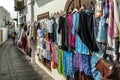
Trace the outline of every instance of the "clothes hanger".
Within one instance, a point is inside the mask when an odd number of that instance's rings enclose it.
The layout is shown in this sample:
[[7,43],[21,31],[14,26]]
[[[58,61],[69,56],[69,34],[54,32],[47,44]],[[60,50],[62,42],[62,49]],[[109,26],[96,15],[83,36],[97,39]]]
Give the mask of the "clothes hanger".
[[60,17],[60,13],[58,11],[57,13],[57,17]]
[[66,15],[66,11],[64,11],[63,14],[64,17]]
[[71,8],[68,13],[69,14],[73,12],[73,9]]
[[83,12],[84,11],[86,7],[85,4],[84,4],[80,7],[79,12]]
[[60,14],[60,16],[63,16],[63,11],[61,9]]
[[73,8],[73,13],[76,12],[78,12],[78,8],[75,6],[74,10]]

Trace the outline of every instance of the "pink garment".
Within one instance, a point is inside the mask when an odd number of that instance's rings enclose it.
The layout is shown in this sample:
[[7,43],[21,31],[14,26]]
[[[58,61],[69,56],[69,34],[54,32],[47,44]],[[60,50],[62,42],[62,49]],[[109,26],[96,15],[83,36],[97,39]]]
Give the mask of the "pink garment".
[[109,12],[110,12],[109,16],[109,20],[108,31],[108,35],[110,38],[111,40],[113,37],[113,28],[114,24],[113,26],[114,16],[114,5],[113,0],[110,0],[109,5],[110,5]]
[[70,46],[76,47],[75,46],[76,37],[73,33],[72,35],[73,22],[73,13],[71,13],[68,17],[68,21],[70,29]]
[[114,0],[114,38],[118,37],[119,35],[119,28],[118,30],[119,22],[119,6],[117,4],[117,0]]
[[109,12],[110,10],[109,20],[108,33],[109,38],[112,39],[118,37],[119,33],[118,34],[118,29],[117,20],[115,16],[117,15],[115,14],[118,14],[115,9],[116,7],[116,5],[114,1],[112,0],[110,0],[110,4],[109,2],[110,6]]
[[109,8],[110,6],[109,11],[110,15],[109,13],[109,19],[108,32],[108,45],[113,47],[114,48],[115,47],[114,42],[114,38],[119,37],[119,32],[118,28],[119,20],[119,13],[118,6],[116,2],[116,0],[110,0],[109,3]]

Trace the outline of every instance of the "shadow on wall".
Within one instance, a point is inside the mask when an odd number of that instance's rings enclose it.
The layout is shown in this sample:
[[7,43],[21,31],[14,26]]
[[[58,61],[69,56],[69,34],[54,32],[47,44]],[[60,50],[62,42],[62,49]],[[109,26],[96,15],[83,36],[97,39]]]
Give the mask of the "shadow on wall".
[[37,5],[40,7],[54,0],[36,0]]

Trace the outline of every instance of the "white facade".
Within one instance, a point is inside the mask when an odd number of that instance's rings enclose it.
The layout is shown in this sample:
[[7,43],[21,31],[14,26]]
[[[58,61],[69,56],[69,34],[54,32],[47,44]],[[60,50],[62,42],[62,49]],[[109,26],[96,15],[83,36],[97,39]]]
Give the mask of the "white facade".
[[2,32],[1,36],[2,35],[1,37],[2,41],[1,39],[1,44],[5,42],[8,38],[8,28],[1,28]]
[[[33,0],[28,0],[24,0],[25,6],[25,7],[22,11],[22,12],[21,16],[19,14],[19,17],[24,16],[22,15],[26,15],[26,22],[28,22],[32,21],[32,16],[34,19],[34,21],[37,21],[37,15],[47,12],[49,12],[51,14],[52,12],[52,14],[58,11],[60,12],[62,10],[63,11],[67,0],[34,0],[35,1],[33,6],[33,10],[32,7],[31,1]],[[33,12],[33,16],[32,14]],[[20,22],[19,20],[18,22]]]
[[0,44],[4,43],[8,38],[8,28],[10,26],[5,24],[9,21],[10,17],[10,14],[4,7],[0,6]]
[[52,12],[52,14],[58,11],[60,12],[61,9],[63,11],[67,0],[35,0],[34,11],[34,20],[37,20],[37,15],[47,12],[49,12],[51,14]]
[[[65,5],[67,0],[35,0],[34,7],[34,21],[37,21],[37,15],[39,15],[46,12],[49,12],[49,15],[51,15],[51,12],[53,14],[57,12],[58,10],[60,13],[61,10],[64,11]],[[35,60],[37,64],[41,67],[50,75],[56,80],[66,80],[64,76],[59,74],[57,70],[58,69],[54,69],[50,68],[53,70],[50,71],[42,64],[39,62],[37,57],[35,53],[36,59],[37,60]]]

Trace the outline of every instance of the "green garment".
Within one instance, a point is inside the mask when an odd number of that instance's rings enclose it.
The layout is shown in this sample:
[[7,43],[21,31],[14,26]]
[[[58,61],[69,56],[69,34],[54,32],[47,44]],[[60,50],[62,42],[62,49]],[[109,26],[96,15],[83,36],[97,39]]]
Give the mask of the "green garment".
[[60,49],[58,49],[58,72],[64,76],[65,76],[64,68],[64,64],[63,59],[64,61],[63,57],[64,51]]

